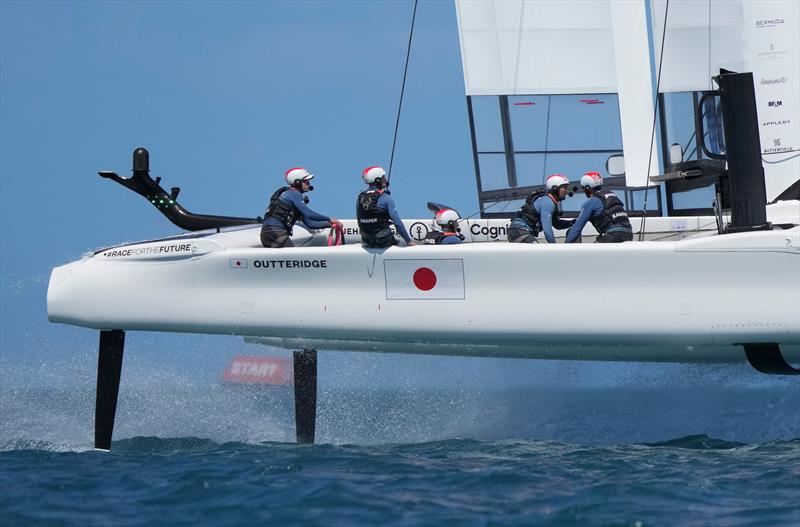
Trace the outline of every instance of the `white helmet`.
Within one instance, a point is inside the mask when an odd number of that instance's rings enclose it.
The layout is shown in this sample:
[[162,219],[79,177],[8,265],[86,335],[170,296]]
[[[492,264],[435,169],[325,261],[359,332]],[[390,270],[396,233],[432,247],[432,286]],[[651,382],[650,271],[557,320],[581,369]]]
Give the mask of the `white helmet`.
[[593,189],[602,186],[603,182],[603,178],[601,176],[598,172],[586,172],[580,181],[581,187],[588,187]]
[[460,217],[457,212],[451,209],[440,209],[435,215],[434,221],[441,227],[453,226],[457,225],[458,221]]
[[569,185],[569,181],[564,175],[560,174],[555,174],[548,176],[545,182],[545,190],[549,192],[554,188],[558,189],[557,188],[565,185]]
[[305,168],[300,167],[296,167],[290,169],[286,171],[285,176],[286,183],[290,186],[295,186],[297,182],[304,181],[310,181],[314,176],[308,172]]
[[362,172],[362,178],[366,184],[373,184],[379,179],[385,178],[386,174],[385,170],[379,166],[372,166],[365,168]]

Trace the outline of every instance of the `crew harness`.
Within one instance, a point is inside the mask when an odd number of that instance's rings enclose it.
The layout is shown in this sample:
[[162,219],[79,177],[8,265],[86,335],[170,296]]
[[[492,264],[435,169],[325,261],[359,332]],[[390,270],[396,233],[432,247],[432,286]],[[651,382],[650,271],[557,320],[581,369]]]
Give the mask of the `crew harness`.
[[632,232],[632,228],[623,204],[613,192],[601,189],[595,191],[593,195],[599,198],[603,204],[603,210],[600,215],[593,217],[589,220],[599,234],[604,234],[608,232]]
[[[274,192],[269,201],[268,208],[265,214],[265,218],[272,218],[276,219],[282,223],[290,235],[292,234],[293,226],[300,217],[300,213],[296,207],[291,203],[279,200],[280,196],[286,191],[293,188],[284,186]],[[308,198],[304,196],[304,202]]]
[[361,192],[358,196],[357,202],[356,213],[359,230],[362,238],[363,243],[369,246],[382,246],[395,243],[394,236],[390,227],[392,224],[388,211],[378,207],[378,200],[384,191],[381,189],[370,189]]

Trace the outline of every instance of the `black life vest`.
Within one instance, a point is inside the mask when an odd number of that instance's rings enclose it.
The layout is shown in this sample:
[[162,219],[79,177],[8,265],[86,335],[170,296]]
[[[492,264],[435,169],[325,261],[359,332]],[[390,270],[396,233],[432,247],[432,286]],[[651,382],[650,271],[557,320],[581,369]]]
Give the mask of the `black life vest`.
[[464,236],[459,233],[453,232],[432,231],[427,234],[424,240],[422,240],[422,244],[427,245],[436,245],[441,244],[444,239],[449,236],[456,236],[462,241],[464,240]]
[[376,189],[371,189],[362,192],[358,195],[356,207],[356,214],[359,230],[363,239],[372,239],[386,237],[388,231],[388,236],[392,236],[390,228],[392,223],[387,210],[383,210],[378,207],[378,201],[384,190]]
[[624,230],[633,231],[623,204],[613,192],[601,189],[594,191],[593,195],[599,198],[603,204],[603,212],[598,216],[591,217],[590,221],[599,234],[603,234],[613,227],[618,227],[613,230]]
[[[522,218],[533,227],[533,234],[536,235],[542,230],[540,213],[534,208],[534,202],[538,199],[549,195],[545,190],[537,190],[527,197],[525,202],[515,215],[514,218]],[[561,212],[556,205],[552,217],[554,222],[561,214]]]
[[265,218],[274,218],[279,220],[291,234],[293,226],[300,216],[300,212],[293,204],[282,201],[278,198],[286,191],[293,188],[284,186],[278,189],[270,198],[267,211],[265,213]]

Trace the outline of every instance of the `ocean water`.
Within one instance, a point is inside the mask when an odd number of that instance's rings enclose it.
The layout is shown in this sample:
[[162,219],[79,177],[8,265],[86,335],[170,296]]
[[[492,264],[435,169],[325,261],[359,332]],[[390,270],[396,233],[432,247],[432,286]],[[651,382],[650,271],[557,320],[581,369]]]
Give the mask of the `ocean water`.
[[662,443],[588,446],[538,440],[483,440],[456,439],[412,444],[298,446],[285,443],[219,443],[205,439],[140,437],[116,441],[112,453],[49,451],[46,446],[0,453],[0,467],[4,473],[0,509],[4,525],[66,524],[75,525],[195,525],[200,524],[275,525],[797,525],[800,521],[800,440],[744,444],[695,435]]
[[[123,374],[112,453],[93,452],[94,372],[47,366],[42,371],[78,371],[77,378],[65,383],[58,375],[45,387],[28,387],[22,382],[4,382],[0,387],[0,525],[800,525],[800,386],[796,379],[758,376],[744,366],[580,365],[535,361],[364,358],[362,355],[345,356],[337,367],[321,367],[316,445],[294,445],[292,392],[285,388],[252,389],[221,384],[217,377],[198,378],[197,372],[150,366],[146,359],[131,358]],[[7,366],[0,374],[4,381],[20,381],[20,375]],[[393,384],[376,373],[391,370]]]

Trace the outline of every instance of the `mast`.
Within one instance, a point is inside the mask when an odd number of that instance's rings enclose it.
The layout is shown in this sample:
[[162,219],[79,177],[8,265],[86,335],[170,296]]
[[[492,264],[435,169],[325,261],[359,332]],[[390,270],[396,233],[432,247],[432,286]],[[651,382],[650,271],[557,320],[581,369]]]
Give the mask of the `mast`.
[[735,73],[723,69],[715,79],[720,87],[719,92],[723,116],[725,137],[727,149],[725,156],[727,160],[732,214],[727,232],[738,232],[770,229],[771,225],[766,219],[766,191],[764,173],[761,158],[761,148],[755,92],[752,73]]

